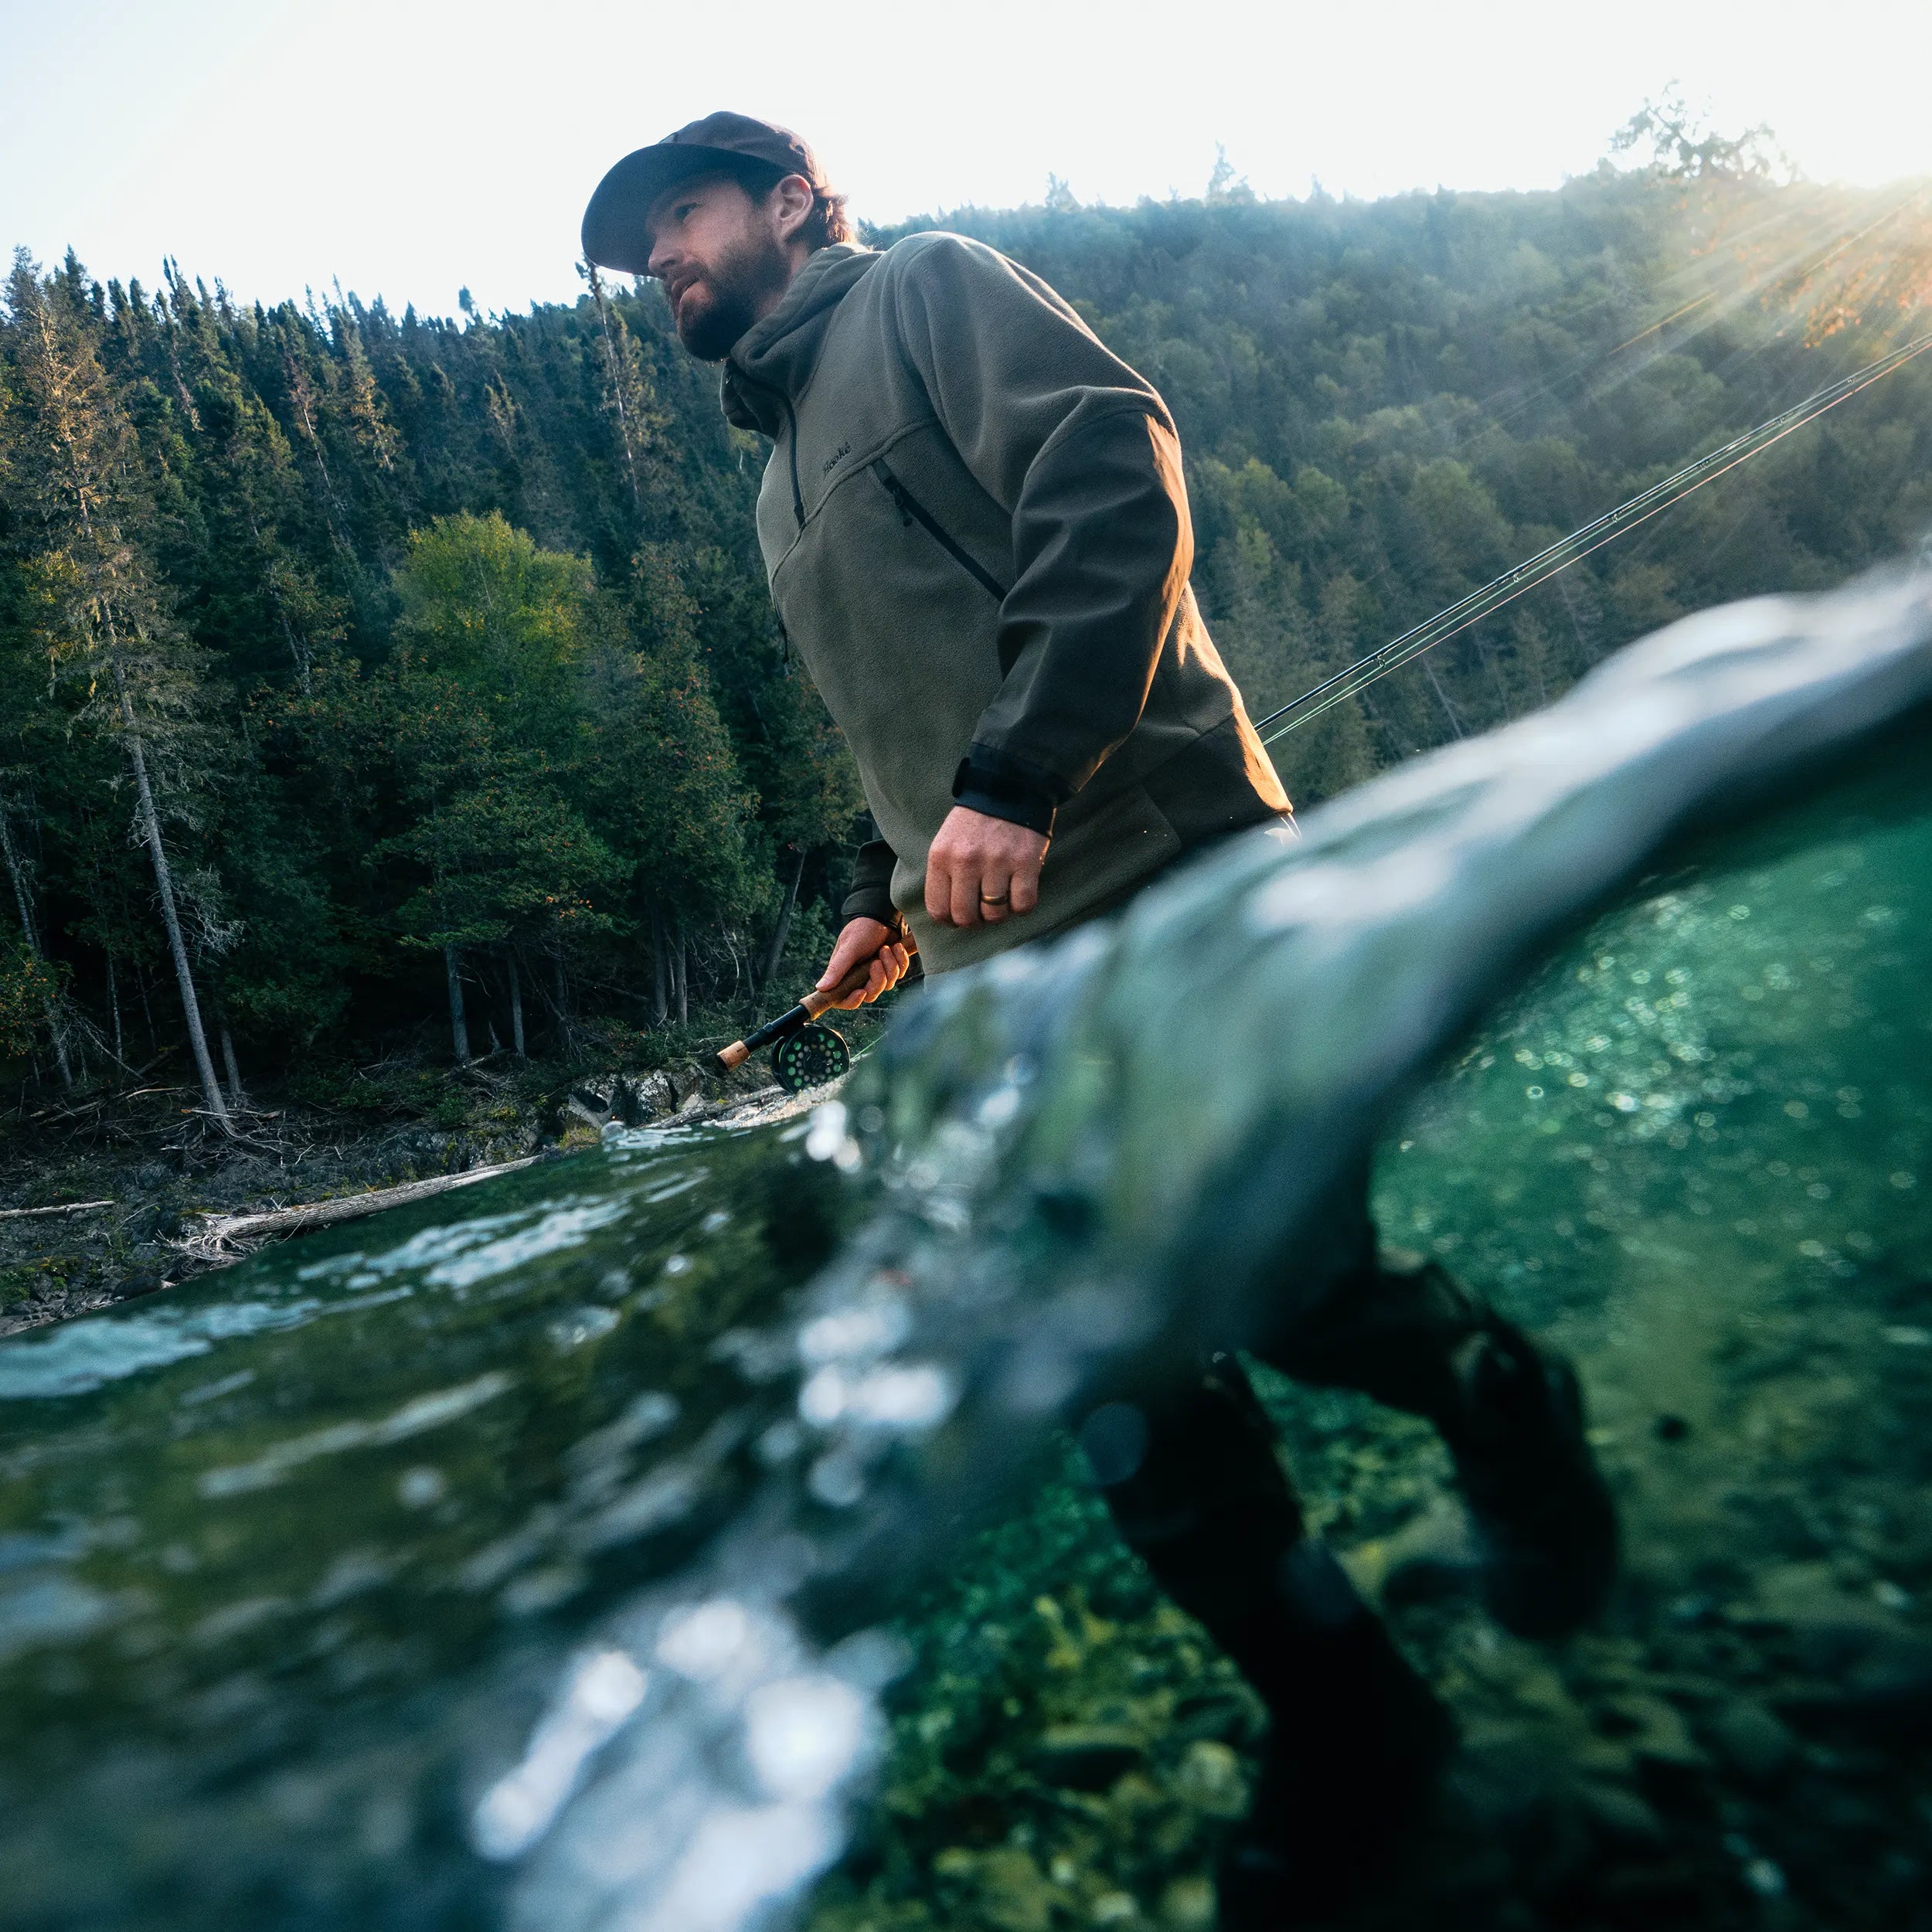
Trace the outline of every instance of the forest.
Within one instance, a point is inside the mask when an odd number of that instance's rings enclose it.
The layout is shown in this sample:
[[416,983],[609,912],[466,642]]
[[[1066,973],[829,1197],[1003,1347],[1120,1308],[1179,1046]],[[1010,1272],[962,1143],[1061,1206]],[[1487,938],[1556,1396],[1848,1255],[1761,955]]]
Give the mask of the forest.
[[[655,287],[588,285],[573,304],[436,319],[331,290],[252,306],[171,261],[154,289],[20,254],[0,308],[0,849],[8,872],[0,951],[0,1077],[15,1094],[176,1079],[219,1121],[274,1083],[384,1055],[562,1056],[730,1029],[816,977],[865,816],[855,771],[770,614],[751,528],[764,446],[721,420],[715,372],[682,354]],[[1041,206],[907,223],[979,236],[1043,274],[1166,395],[1182,429],[1196,533],[1196,586],[1221,649],[1258,716],[1655,481],[1922,328],[1932,187],[1836,190],[1668,153],[1540,192],[1263,202],[1221,168],[1201,199],[1086,208],[1055,182]],[[1932,355],[1277,746],[1288,789],[1304,808],[1405,757],[1543,705],[1620,645],[1682,613],[1757,592],[1815,590],[1916,547],[1932,522]]]

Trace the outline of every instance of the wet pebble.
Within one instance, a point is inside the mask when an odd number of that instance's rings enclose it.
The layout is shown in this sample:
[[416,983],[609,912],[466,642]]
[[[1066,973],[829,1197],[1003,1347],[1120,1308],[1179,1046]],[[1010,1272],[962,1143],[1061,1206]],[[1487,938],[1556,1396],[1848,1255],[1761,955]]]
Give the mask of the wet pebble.
[[1655,1848],[1665,1842],[1666,1832],[1655,1811],[1641,1795],[1622,1786],[1592,1781],[1578,1787],[1578,1806],[1596,1833],[1611,1844],[1628,1848]]
[[1706,1767],[1709,1760],[1694,1740],[1685,1717],[1674,1706],[1661,1698],[1638,1693],[1615,1695],[1601,1700],[1602,1726],[1624,1743],[1640,1763],[1654,1769],[1675,1773],[1692,1773]]
[[1123,1727],[1100,1725],[1067,1725],[1052,1727],[1043,1733],[1034,1745],[1033,1756],[1042,1777],[1063,1788],[1092,1791],[1104,1791],[1143,1760],[1145,1743],[1138,1733]]
[[1160,1907],[1160,1922],[1163,1926],[1173,1928],[1175,1932],[1205,1932],[1216,1923],[1217,1902],[1214,1885],[1205,1877],[1191,1876],[1175,1879],[1164,1889]]
[[1184,1799],[1206,1815],[1231,1818],[1240,1816],[1247,1809],[1248,1794],[1240,1757],[1226,1744],[1202,1739],[1190,1745],[1182,1762],[1175,1782]]
[[1746,1783],[1762,1787],[1774,1786],[1787,1777],[1798,1760],[1801,1747],[1793,1733],[1774,1713],[1755,1700],[1740,1698],[1721,1705],[1706,1721],[1705,1730],[1711,1747],[1723,1764]]

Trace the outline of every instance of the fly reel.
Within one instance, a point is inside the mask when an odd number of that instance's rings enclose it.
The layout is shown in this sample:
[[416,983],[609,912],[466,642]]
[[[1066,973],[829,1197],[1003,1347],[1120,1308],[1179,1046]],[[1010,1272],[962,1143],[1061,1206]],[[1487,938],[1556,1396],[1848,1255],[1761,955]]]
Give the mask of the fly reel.
[[821,1023],[808,1023],[791,1032],[774,1046],[770,1060],[777,1083],[788,1092],[798,1094],[841,1077],[849,1068],[852,1057],[848,1044],[841,1033]]

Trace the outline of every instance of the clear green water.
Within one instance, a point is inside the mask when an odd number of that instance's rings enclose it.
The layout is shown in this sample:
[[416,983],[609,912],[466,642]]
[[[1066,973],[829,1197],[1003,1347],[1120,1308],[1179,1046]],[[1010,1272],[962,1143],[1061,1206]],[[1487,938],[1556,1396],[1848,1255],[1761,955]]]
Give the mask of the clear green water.
[[[1932,1654],[1932,818],[1900,815],[1918,781],[1893,774],[1706,855],[1714,862],[1647,884],[1546,963],[1411,1103],[1379,1150],[1374,1202],[1386,1239],[1433,1254],[1574,1355],[1590,1395],[1597,1448],[1624,1515],[1626,1573],[1604,1625],[1561,1645],[1505,1638],[1464,1597],[1404,1590],[1454,1505],[1446,1458],[1427,1427],[1352,1397],[1259,1376],[1311,1512],[1368,1587],[1385,1585],[1404,1641],[1455,1708],[1468,1747],[1460,1810],[1416,1855],[1411,1889],[1363,1914],[1364,1926],[1922,1926],[1932,1896],[1932,1761],[1922,1720],[1865,1721],[1923,1706]],[[1209,1923],[1214,1853],[1245,1800],[1263,1714],[1128,1559],[1073,1467],[1046,1468],[1032,1512],[985,1536],[911,1624],[919,1661],[895,1696],[893,1745],[856,1855],[816,1896],[814,1932],[994,1932],[1091,1923],[1164,1929]],[[1792,1761],[1770,1774],[1726,1754],[1755,1723]],[[1814,1706],[1856,1721],[1783,1733],[1764,1713]],[[1082,1774],[1081,1740],[1114,1753],[1098,1789]]]

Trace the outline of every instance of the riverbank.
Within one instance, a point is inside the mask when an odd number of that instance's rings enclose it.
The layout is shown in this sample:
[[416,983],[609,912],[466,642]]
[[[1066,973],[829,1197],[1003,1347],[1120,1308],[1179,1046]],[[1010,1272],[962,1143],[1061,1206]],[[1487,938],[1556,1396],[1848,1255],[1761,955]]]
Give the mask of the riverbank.
[[[638,1037],[570,1060],[521,1060],[499,1053],[458,1068],[405,1056],[369,1065],[311,1070],[287,1081],[258,1087],[227,1134],[193,1104],[199,1096],[188,1087],[164,1083],[21,1105],[0,1121],[0,1338],[171,1287],[212,1264],[182,1248],[208,1216],[267,1213],[594,1145],[607,1121],[634,1125],[677,1116],[702,1118],[771,1086],[764,1056],[721,1077],[706,1062],[730,1033],[702,1022],[688,1028]],[[838,1017],[838,1028],[856,1051],[878,1036],[884,1020],[871,1011]]]

